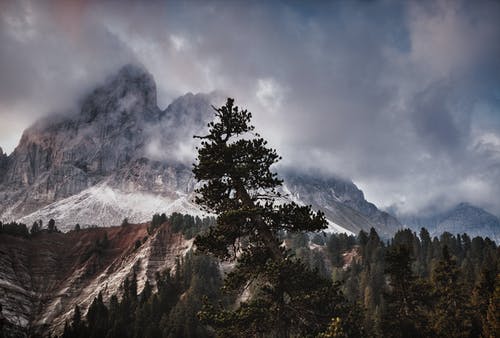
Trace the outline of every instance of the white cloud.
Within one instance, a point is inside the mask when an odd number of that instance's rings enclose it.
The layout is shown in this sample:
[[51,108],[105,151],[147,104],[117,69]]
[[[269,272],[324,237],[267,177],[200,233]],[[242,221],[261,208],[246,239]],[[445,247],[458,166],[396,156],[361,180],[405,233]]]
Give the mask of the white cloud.
[[[283,156],[285,162],[293,166],[318,167],[324,172],[335,172],[354,179],[372,201],[383,206],[400,205],[403,211],[415,211],[437,202],[483,201],[495,200],[500,193],[497,151],[500,123],[488,125],[498,113],[498,103],[488,91],[500,87],[500,44],[500,4],[493,2],[442,1],[416,2],[374,2],[294,3],[240,2],[180,3],[88,2],[80,11],[61,11],[51,2],[26,1],[2,8],[0,38],[0,70],[3,80],[0,84],[0,144],[8,149],[19,139],[20,125],[26,126],[45,113],[66,108],[106,76],[127,62],[141,62],[156,77],[160,107],[164,108],[175,98],[187,92],[208,92],[220,90],[235,98],[238,105],[252,111],[257,128]],[[480,123],[473,107],[478,101],[485,107]],[[191,148],[182,146],[172,155],[184,159]],[[488,206],[500,213],[500,201]]]
[[285,92],[284,88],[275,80],[272,78],[258,78],[257,81],[256,97],[261,105],[271,112],[275,112],[281,108],[282,108],[282,102],[284,98]]
[[175,50],[180,51],[186,49],[187,45],[187,43],[185,39],[179,35],[171,34],[170,36],[170,40]]

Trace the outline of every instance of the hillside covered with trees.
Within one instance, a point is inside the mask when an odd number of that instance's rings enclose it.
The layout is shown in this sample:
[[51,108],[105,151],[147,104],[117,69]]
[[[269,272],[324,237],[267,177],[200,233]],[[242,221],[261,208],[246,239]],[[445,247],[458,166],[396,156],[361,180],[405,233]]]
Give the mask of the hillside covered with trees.
[[[389,242],[382,241],[374,229],[369,233],[362,232],[356,237],[337,234],[325,237],[321,235],[310,240],[306,235],[283,235],[284,239],[296,260],[300,260],[325,277],[339,285],[341,295],[335,299],[341,310],[317,337],[353,337],[349,333],[355,332],[367,337],[493,337],[499,332],[500,297],[499,247],[488,239],[445,233],[438,238],[430,238],[425,228],[419,234],[406,230],[399,231]],[[203,313],[213,303],[232,308],[238,297],[234,292],[225,292],[221,270],[215,260],[205,255],[191,253],[177,263],[175,271],[157,276],[156,286],[147,285],[139,295],[133,278],[122,286],[123,296],[115,295],[107,305],[98,296],[86,313],[79,308],[65,330],[63,337],[211,337],[215,335],[213,328],[205,323]],[[267,308],[261,308],[262,316],[266,315]],[[297,336],[296,332],[290,332],[291,336]]]
[[[215,222],[201,229],[194,242],[196,250],[179,262],[173,271],[157,277],[155,293],[149,283],[138,296],[135,278],[125,280],[121,302],[114,296],[107,307],[99,296],[95,299],[83,320],[79,309],[75,309],[74,321],[66,326],[64,337],[191,337],[210,336],[233,337],[477,337],[496,337],[499,331],[499,250],[493,240],[446,233],[433,239],[424,227],[418,235],[409,230],[400,230],[388,241],[384,242],[373,228],[368,233],[361,231],[357,237],[340,234],[327,236],[318,232],[328,227],[324,213],[282,198],[278,189],[283,183],[270,168],[281,158],[254,129],[250,123],[252,114],[234,105],[234,100],[228,99],[225,106],[215,109],[215,121],[208,124],[208,135],[197,136],[201,141],[193,174],[202,183],[197,191],[196,202],[205,210],[218,216]],[[220,269],[216,260],[229,263],[229,268]],[[152,223],[162,223],[157,215]]]

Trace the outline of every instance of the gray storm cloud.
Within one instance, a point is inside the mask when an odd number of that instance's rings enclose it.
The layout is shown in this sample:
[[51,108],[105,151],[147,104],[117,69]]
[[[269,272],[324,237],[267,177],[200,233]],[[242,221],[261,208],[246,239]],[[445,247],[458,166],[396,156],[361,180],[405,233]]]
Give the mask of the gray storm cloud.
[[[156,77],[160,107],[164,108],[175,98],[188,92],[209,92],[221,90],[235,97],[238,104],[253,112],[258,129],[284,157],[284,165],[348,176],[364,190],[368,198],[383,207],[393,207],[402,213],[421,211],[437,204],[445,208],[462,201],[473,203],[499,214],[500,172],[500,3],[487,1],[389,1],[321,3],[307,2],[235,2],[231,1],[197,2],[112,2],[80,1],[72,2],[8,1],[0,4],[0,74],[0,145],[11,152],[24,128],[39,117],[51,112],[70,111],[83,94],[124,63],[140,62]],[[185,156],[190,146],[180,148],[180,156]]]

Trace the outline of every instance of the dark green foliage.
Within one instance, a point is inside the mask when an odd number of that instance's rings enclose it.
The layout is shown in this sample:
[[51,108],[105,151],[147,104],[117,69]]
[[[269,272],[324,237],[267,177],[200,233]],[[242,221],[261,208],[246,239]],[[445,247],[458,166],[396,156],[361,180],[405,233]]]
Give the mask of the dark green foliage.
[[94,299],[88,310],[86,317],[87,323],[91,323],[93,325],[89,326],[90,331],[89,337],[105,337],[107,332],[108,324],[108,315],[109,315],[107,307],[104,305],[101,292],[98,297]]
[[[364,305],[365,327],[369,336],[387,337],[394,336],[435,336],[446,335],[450,337],[465,335],[476,338],[483,332],[487,321],[487,311],[494,288],[494,281],[497,273],[499,252],[497,246],[491,241],[477,237],[472,239],[465,234],[454,236],[447,234],[438,238],[431,239],[427,230],[422,228],[419,236],[409,231],[403,231],[390,241],[388,247],[379,241],[374,233],[361,232],[355,242],[341,240],[346,235],[333,235],[327,239],[326,249],[339,259],[345,252],[362,254],[362,264],[332,259],[332,279],[343,281],[342,289],[349,300]],[[444,259],[443,248],[449,244],[453,245],[456,256],[452,256],[448,253],[448,259]],[[404,303],[412,304],[405,313]],[[394,285],[393,280],[401,286]]]
[[160,214],[154,214],[150,223],[147,229],[148,234],[152,234],[154,230],[164,223],[167,222],[167,217],[165,213]]
[[429,286],[427,282],[416,277],[412,270],[412,257],[406,241],[406,244],[397,244],[393,246],[387,251],[385,259],[386,269],[385,271],[389,278],[389,291],[385,294],[386,306],[386,310],[382,320],[382,330],[387,337],[420,337],[429,335],[429,321],[428,316],[430,308],[430,301]]
[[48,226],[48,230],[49,232],[53,232],[57,231],[57,229],[55,225],[55,221],[54,219],[50,219],[47,226]]
[[[469,333],[469,337],[493,337],[498,330],[499,287],[495,290],[495,279],[497,275],[498,249],[495,244],[483,239],[470,239],[463,235],[443,238],[447,244],[456,241],[459,258],[443,252],[445,245],[440,238],[426,240],[424,228],[420,238],[410,231],[398,236],[385,245],[374,230],[357,237],[338,234],[327,236],[325,245],[310,250],[310,243],[300,234],[282,236],[294,247],[295,258],[286,260],[281,267],[267,260],[260,268],[269,276],[295,276],[281,281],[280,289],[291,290],[284,298],[286,306],[293,306],[302,316],[286,317],[297,336],[344,337],[454,337]],[[255,288],[245,282],[245,276],[253,271],[241,269],[228,274],[223,295],[219,290],[223,283],[217,263],[207,256],[189,253],[178,261],[173,274],[157,275],[155,283],[147,284],[137,296],[137,283],[133,275],[124,283],[120,298],[113,296],[106,302],[99,296],[83,316],[76,308],[73,321],[66,326],[64,337],[91,337],[103,332],[105,337],[207,337],[216,334],[204,325],[216,326],[219,334],[229,336],[274,336],[276,322],[268,319],[278,317],[276,302],[277,288],[270,284],[265,288]],[[315,256],[327,262],[332,252],[352,255],[355,259],[350,260],[344,257],[341,263],[326,264],[325,268],[341,285],[333,284],[313,271]],[[234,312],[235,294],[228,291],[247,288],[257,296],[246,300]],[[466,260],[481,268],[472,269],[473,285],[463,283]],[[421,243],[417,257],[407,245],[415,247],[415,243]],[[336,288],[341,288],[350,303],[346,303]],[[310,307],[319,309],[314,314],[305,310]],[[330,318],[330,311],[340,314]],[[296,260],[302,254],[303,260]]]
[[[494,291],[495,287],[495,279],[497,275],[497,267],[494,265],[488,265],[484,264],[477,282],[473,289],[471,300],[471,305],[474,310],[472,321],[472,336],[478,336],[481,332],[483,327],[485,327],[487,322],[487,313],[490,301],[490,298]],[[471,273],[471,270],[462,268],[462,273]],[[467,260],[468,263],[471,260]]]
[[110,246],[110,242],[107,235],[107,232],[104,232],[104,234],[102,238],[100,238],[96,239],[92,245],[88,247],[86,251],[82,256],[82,261],[86,261],[87,260],[94,255],[100,258],[109,247]]
[[436,301],[434,305],[433,318],[433,327],[435,334],[439,337],[468,337],[472,327],[471,319],[472,313],[469,307],[469,296],[460,280],[460,271],[455,260],[450,254],[446,243],[443,248],[442,258],[437,263],[432,273],[432,279]]
[[168,219],[168,221],[171,225],[173,231],[182,233],[186,239],[190,239],[201,233],[205,232],[209,227],[215,224],[215,217],[207,217],[201,218],[197,216],[194,216],[173,212]]
[[32,225],[32,227],[30,229],[30,235],[32,235],[32,236],[39,232],[41,229],[39,227],[38,222],[35,221]]
[[83,338],[88,337],[88,328],[86,324],[82,319],[81,311],[78,305],[75,305],[71,326],[66,321],[62,338]]
[[[314,271],[309,269],[299,261],[287,260],[278,263],[269,261],[259,269],[266,270],[267,275],[276,276],[276,280],[272,280],[269,285],[255,291],[258,295],[241,304],[234,312],[221,306],[215,307],[210,304],[206,304],[200,316],[205,323],[217,328],[218,335],[231,337],[248,336],[267,336],[270,332],[272,336],[276,336],[277,327],[284,325],[283,329],[288,329],[287,333],[296,336],[313,336],[323,331],[331,323],[332,313],[341,315],[345,323],[344,331],[352,332],[354,336],[360,336],[364,333],[362,327],[359,323],[359,309],[346,303],[343,297],[338,291],[338,284],[332,284],[330,280],[321,277]],[[236,271],[229,274],[228,278],[225,282],[226,288],[236,288],[243,281],[240,277],[241,273]],[[286,297],[281,298],[282,291]]]
[[483,335],[486,337],[498,337],[500,330],[500,273],[498,273],[495,282],[494,286],[494,290],[489,300],[486,318],[483,328]]
[[198,153],[198,162],[193,169],[196,179],[203,182],[196,200],[205,210],[218,214],[217,223],[205,233],[196,237],[195,242],[198,250],[211,254],[220,259],[236,261],[236,266],[228,275],[225,282],[225,291],[239,293],[250,286],[253,291],[249,299],[243,302],[234,310],[207,305],[200,317],[220,335],[229,336],[249,336],[266,334],[278,337],[319,333],[325,330],[333,318],[341,316],[347,320],[345,303],[338,286],[329,279],[320,276],[282,247],[282,232],[297,234],[297,240],[302,233],[326,229],[327,222],[322,212],[313,212],[310,206],[300,206],[292,202],[276,205],[275,200],[281,195],[276,190],[283,182],[269,168],[280,159],[275,150],[267,148],[267,142],[254,132],[254,127],[250,124],[251,113],[234,106],[234,100],[228,99],[226,105],[215,109],[216,120],[208,124],[209,134],[198,138],[202,140]]
[[326,245],[332,265],[335,267],[341,267],[343,264],[343,259],[342,255],[356,244],[356,239],[353,237],[342,233],[337,235],[330,236],[326,241]]
[[135,273],[124,282],[121,300],[114,294],[105,305],[101,294],[96,297],[89,308],[84,321],[81,316],[80,309],[76,306],[72,322],[65,327],[63,337],[69,338],[76,337],[93,337],[126,338],[145,337],[149,338],[164,337],[208,337],[213,336],[200,323],[196,315],[202,308],[202,298],[212,301],[223,298],[219,292],[222,282],[218,266],[213,259],[206,256],[189,254],[179,262],[173,275],[166,273],[156,277],[156,288],[147,281],[140,295],[137,294],[137,283]]
[[0,221],[0,233],[8,234],[9,235],[23,237],[28,238],[30,234],[26,225],[22,223],[11,222],[9,223],[3,223],[3,225]]

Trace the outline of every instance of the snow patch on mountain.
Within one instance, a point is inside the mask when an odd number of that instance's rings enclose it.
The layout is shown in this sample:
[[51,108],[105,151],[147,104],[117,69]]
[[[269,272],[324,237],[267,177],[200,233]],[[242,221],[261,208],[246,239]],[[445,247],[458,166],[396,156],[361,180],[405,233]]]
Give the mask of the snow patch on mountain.
[[351,236],[356,236],[356,234],[354,232],[350,231],[339,225],[328,219],[327,220],[328,224],[328,228],[324,230],[325,232],[329,233],[333,233],[337,234],[340,233],[344,233]]
[[61,231],[70,231],[77,222],[83,227],[95,225],[100,226],[106,226],[119,225],[125,217],[132,223],[140,223],[150,221],[154,213],[164,213],[169,214],[176,212],[202,217],[207,215],[191,201],[190,195],[182,194],[172,198],[156,194],[141,192],[126,193],[110,187],[105,182],[72,196],[49,205],[19,219],[18,221],[29,225],[40,219],[47,221],[52,217]]
[[[293,193],[287,185],[288,184],[284,183],[279,190],[282,196],[277,199],[277,204],[283,204],[292,202],[297,204],[301,206],[309,205],[302,200],[299,192]],[[332,234],[344,233],[348,235],[355,235],[355,233],[336,223],[327,217],[328,227],[324,232]],[[324,210],[324,207],[319,209]]]
[[[150,221],[154,213],[164,213],[168,215],[174,212],[202,217],[209,215],[194,204],[192,194],[187,194],[179,190],[173,198],[146,192],[125,192],[111,187],[105,183],[101,183],[70,197],[51,204],[17,220],[28,225],[40,219],[46,223],[50,218],[54,219],[59,230],[64,232],[72,230],[77,222],[82,227],[119,225],[126,217],[130,223],[141,223]],[[328,224],[327,233],[345,233],[350,235],[356,234],[327,218]],[[281,201],[285,203],[290,200],[300,205],[306,205],[296,195],[292,195],[284,185],[284,189],[288,194],[289,199]]]

